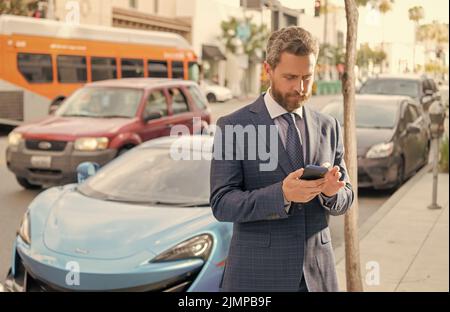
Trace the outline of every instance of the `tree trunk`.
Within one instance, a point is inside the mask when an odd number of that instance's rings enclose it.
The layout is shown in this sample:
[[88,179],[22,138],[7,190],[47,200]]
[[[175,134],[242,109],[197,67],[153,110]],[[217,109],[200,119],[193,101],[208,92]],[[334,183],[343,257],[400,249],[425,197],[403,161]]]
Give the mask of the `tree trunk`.
[[349,211],[345,214],[345,242],[346,276],[347,291],[363,291],[361,275],[360,262],[358,228],[358,194],[357,171],[357,153],[355,111],[355,77],[354,70],[356,59],[356,47],[358,16],[358,9],[354,0],[345,0],[345,6],[347,25],[346,52],[345,61],[345,72],[343,76],[344,117],[344,132],[345,160],[355,196],[353,205]]

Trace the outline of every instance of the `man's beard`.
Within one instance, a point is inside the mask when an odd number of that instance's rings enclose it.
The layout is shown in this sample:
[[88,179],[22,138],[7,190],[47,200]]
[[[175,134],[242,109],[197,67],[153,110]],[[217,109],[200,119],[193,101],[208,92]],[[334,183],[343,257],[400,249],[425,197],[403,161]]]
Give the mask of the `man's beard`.
[[271,89],[271,94],[276,102],[284,108],[289,112],[291,112],[295,110],[304,105],[307,100],[311,97],[311,93],[305,94],[299,94],[299,93],[295,91],[291,93],[283,94],[279,91],[277,89],[274,84],[272,84]]

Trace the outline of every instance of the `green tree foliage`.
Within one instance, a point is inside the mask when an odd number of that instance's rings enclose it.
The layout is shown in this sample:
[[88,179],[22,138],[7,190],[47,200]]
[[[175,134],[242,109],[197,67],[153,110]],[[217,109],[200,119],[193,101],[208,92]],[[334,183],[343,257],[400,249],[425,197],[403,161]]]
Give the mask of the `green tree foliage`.
[[[269,31],[266,25],[257,25],[251,22],[250,18],[240,19],[232,17],[227,21],[222,21],[221,25],[222,33],[220,38],[224,43],[227,50],[233,53],[237,53],[239,45],[242,45],[242,52],[246,54],[251,58],[254,57],[261,58],[269,35]],[[240,25],[247,25],[249,28],[249,35],[247,39],[243,40],[238,37],[238,29]]]

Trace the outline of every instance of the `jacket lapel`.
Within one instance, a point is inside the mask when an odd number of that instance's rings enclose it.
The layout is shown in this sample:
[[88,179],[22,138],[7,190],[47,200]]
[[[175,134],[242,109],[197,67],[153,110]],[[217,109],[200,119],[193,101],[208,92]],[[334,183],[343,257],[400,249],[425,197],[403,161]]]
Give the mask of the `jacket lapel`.
[[[274,122],[273,122],[265,105],[264,98],[264,94],[262,94],[257,100],[250,108],[250,110],[253,114],[252,115],[253,124],[257,127],[260,125],[265,125],[269,127],[262,131],[257,131],[258,133],[259,139],[262,144],[266,144],[268,150],[270,151],[270,130],[269,126],[275,126]],[[277,135],[277,150],[278,164],[284,173],[287,175],[293,171],[293,168],[289,159],[286,151],[282,143],[281,139],[279,135]]]
[[319,138],[320,140],[320,133],[319,122],[316,114],[313,114],[310,109],[304,106],[303,112],[305,117],[305,128],[307,132],[307,140],[306,153],[305,166],[308,164],[314,164],[316,157],[316,152],[320,143]]

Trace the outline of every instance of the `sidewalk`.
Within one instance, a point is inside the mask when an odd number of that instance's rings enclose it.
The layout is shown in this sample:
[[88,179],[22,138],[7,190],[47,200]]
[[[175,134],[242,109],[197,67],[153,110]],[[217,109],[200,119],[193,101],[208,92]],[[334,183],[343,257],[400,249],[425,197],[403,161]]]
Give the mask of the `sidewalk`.
[[[438,180],[438,203],[443,208],[438,210],[431,210],[426,207],[431,203],[432,183],[432,175],[429,171],[430,167],[426,167],[414,176],[385,203],[360,229],[360,248],[361,270],[364,291],[374,292],[413,291],[449,291],[449,174],[440,174]],[[339,285],[342,291],[346,290],[344,247],[335,249]],[[376,264],[379,269],[379,285],[370,285],[376,271]]]

